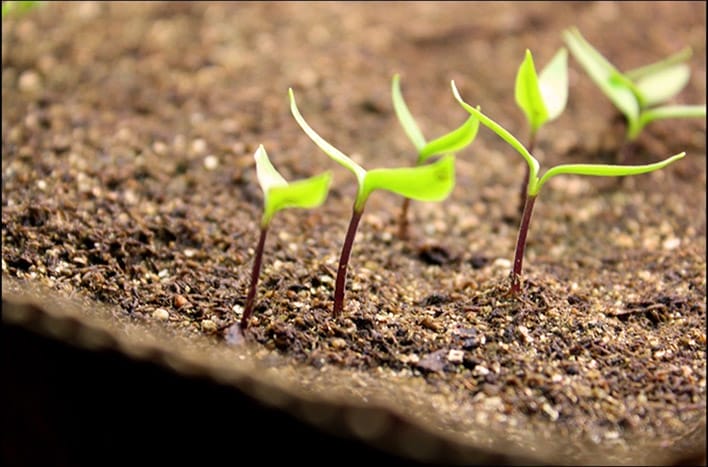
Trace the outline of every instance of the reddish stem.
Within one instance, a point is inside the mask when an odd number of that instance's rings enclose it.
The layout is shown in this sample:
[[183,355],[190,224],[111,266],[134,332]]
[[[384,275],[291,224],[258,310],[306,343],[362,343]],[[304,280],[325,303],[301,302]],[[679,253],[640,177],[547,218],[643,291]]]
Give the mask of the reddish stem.
[[509,293],[512,295],[518,295],[521,290],[521,275],[523,262],[523,258],[525,249],[527,236],[534,205],[536,199],[536,195],[526,197],[524,209],[519,229],[517,240],[515,255],[511,279],[512,283]]
[[343,307],[347,269],[348,264],[352,248],[358,225],[363,213],[363,208],[358,211],[354,208],[343,246],[338,267],[335,289],[333,312],[334,317],[337,317],[341,314]]
[[262,227],[260,233],[260,237],[255,254],[251,277],[251,282],[246,302],[246,305],[242,317],[240,325],[242,330],[246,329],[248,325],[248,321],[254,309],[257,285],[262,262],[262,260],[267,231],[267,227]]
[[404,197],[400,213],[399,220],[399,230],[398,235],[401,240],[406,240],[409,238],[408,233],[408,210],[410,202],[409,198]]
[[[520,216],[523,212],[525,206],[528,186],[530,175],[530,167],[526,163],[525,173],[523,181],[520,188],[519,197],[518,212]],[[527,149],[529,153],[533,154],[536,138],[536,132],[531,132]]]

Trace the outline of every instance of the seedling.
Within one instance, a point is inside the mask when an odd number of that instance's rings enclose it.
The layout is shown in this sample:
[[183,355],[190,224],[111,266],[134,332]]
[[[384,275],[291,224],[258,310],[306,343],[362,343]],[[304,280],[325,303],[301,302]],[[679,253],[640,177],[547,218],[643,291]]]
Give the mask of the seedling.
[[[471,116],[458,128],[444,135],[429,142],[426,141],[420,129],[412,115],[402,95],[400,85],[400,76],[395,74],[392,81],[392,94],[393,106],[398,119],[406,134],[414,146],[418,154],[416,166],[424,164],[432,157],[446,152],[451,154],[462,149],[474,141],[479,127],[479,121]],[[399,219],[399,238],[408,239],[408,213],[410,198],[404,196]]]
[[[367,201],[371,193],[376,190],[386,190],[415,200],[432,202],[445,200],[454,188],[455,176],[454,166],[455,160],[453,155],[447,154],[434,163],[411,168],[380,168],[367,171],[316,133],[303,118],[297,107],[293,91],[289,88],[289,94],[291,111],[296,121],[312,141],[329,157],[353,173],[357,180],[358,185],[351,218],[342,249],[338,267],[335,288],[333,311],[335,317],[340,315],[343,307],[347,267],[355,235]],[[442,147],[440,152],[445,153],[449,152],[449,147]]]
[[563,32],[564,39],[572,54],[595,83],[625,117],[627,124],[624,148],[620,151],[619,160],[623,161],[643,129],[648,124],[658,119],[706,117],[706,105],[661,105],[668,101],[684,88],[690,78],[690,67],[684,62],[691,57],[691,48],[686,48],[658,62],[623,73],[612,64],[580,34],[577,28],[572,28]]
[[513,267],[511,274],[511,287],[509,293],[517,296],[521,289],[521,278],[523,258],[529,226],[534,204],[542,186],[555,175],[568,174],[596,176],[624,176],[641,174],[650,172],[660,169],[685,156],[685,151],[654,164],[632,166],[628,165],[578,164],[565,164],[552,167],[539,177],[540,166],[538,162],[524,146],[510,133],[500,125],[470,105],[463,101],[453,81],[451,85],[455,99],[471,114],[478,118],[481,123],[493,131],[522,155],[528,165],[530,175],[527,190],[527,195],[518,234]]
[[261,266],[267,232],[272,218],[276,212],[288,207],[305,208],[312,208],[320,206],[326,199],[332,175],[328,172],[306,179],[288,183],[273,166],[269,159],[264,147],[260,144],[254,155],[258,180],[264,194],[264,207],[260,225],[260,236],[253,263],[250,287],[240,325],[242,331],[247,328],[249,319],[254,309],[257,285]]
[[[527,147],[530,154],[534,151],[537,133],[544,124],[559,117],[566,107],[568,93],[567,52],[566,48],[561,48],[542,71],[540,75],[537,75],[532,55],[530,50],[526,50],[525,58],[518,70],[515,83],[515,99],[517,104],[525,114],[529,127],[529,135]],[[521,213],[525,204],[527,187],[530,174],[527,166],[520,191],[519,213]]]

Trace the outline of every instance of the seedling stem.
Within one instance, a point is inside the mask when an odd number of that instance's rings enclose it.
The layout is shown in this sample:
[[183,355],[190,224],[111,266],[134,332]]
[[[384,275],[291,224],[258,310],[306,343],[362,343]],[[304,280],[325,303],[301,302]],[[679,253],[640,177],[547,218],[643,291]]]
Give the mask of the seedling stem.
[[259,241],[256,250],[252,269],[250,287],[247,297],[246,304],[242,317],[240,325],[242,329],[246,329],[250,317],[254,308],[258,281],[262,262],[263,252],[268,229],[267,227],[261,227]]
[[364,211],[363,207],[359,210],[353,209],[352,215],[342,249],[339,262],[335,288],[333,311],[334,317],[338,317],[341,313],[343,309],[347,269],[352,249],[358,226]]
[[521,278],[522,268],[527,236],[535,202],[537,195],[526,196],[523,212],[518,234],[512,273],[511,276],[511,287],[509,293],[514,296],[519,294],[521,290]]

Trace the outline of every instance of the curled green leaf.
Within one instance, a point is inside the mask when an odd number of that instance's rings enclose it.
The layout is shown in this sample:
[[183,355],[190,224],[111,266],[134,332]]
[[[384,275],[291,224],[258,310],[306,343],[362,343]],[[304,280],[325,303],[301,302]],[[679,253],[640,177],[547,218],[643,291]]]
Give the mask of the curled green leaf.
[[525,54],[525,58],[518,70],[515,85],[515,97],[517,104],[523,111],[531,127],[532,133],[535,133],[549,118],[548,112],[541,91],[531,52],[527,49]]
[[568,79],[567,50],[561,47],[556,53],[551,60],[541,72],[539,76],[538,82],[543,99],[548,115],[548,121],[553,120],[560,116],[566,107],[568,92]]
[[453,95],[460,105],[472,115],[479,119],[480,122],[489,128],[521,154],[528,164],[530,172],[530,180],[533,180],[537,176],[539,168],[539,163],[529,152],[522,143],[509,132],[500,125],[482,113],[480,109],[471,106],[462,99],[452,79],[451,84]]
[[281,175],[273,166],[264,148],[261,144],[254,155],[256,163],[257,177],[264,194],[264,209],[260,227],[267,228],[274,214],[279,211],[286,208],[312,208],[320,206],[326,199],[332,175],[328,172],[319,175],[289,183]]
[[426,144],[426,140],[412,115],[402,95],[400,87],[400,76],[396,73],[392,80],[392,94],[393,106],[398,119],[406,134],[411,141],[418,152],[420,152]]
[[562,174],[572,174],[590,176],[625,176],[642,174],[647,173],[661,169],[685,156],[685,152],[682,152],[657,163],[642,165],[616,165],[594,164],[566,164],[556,166],[550,169],[544,174],[536,185],[536,195],[544,183],[554,176]]
[[292,88],[289,88],[289,95],[291,111],[295,119],[302,129],[319,148],[335,161],[352,172],[356,176],[360,192],[363,185],[363,180],[366,174],[366,170],[355,162],[352,159],[329,143],[316,132],[310,126],[303,118],[297,107],[294,95]]
[[674,118],[706,118],[706,104],[703,105],[670,105],[652,108],[642,112],[637,128],[633,132],[629,133],[629,139],[632,140],[636,138],[643,127],[649,123],[656,120]]
[[640,80],[646,77],[662,71],[667,68],[670,68],[678,64],[685,62],[691,58],[692,54],[692,47],[686,47],[681,50],[657,62],[637,68],[627,71],[624,74],[630,79],[634,81]]
[[616,68],[591,45],[587,42],[576,28],[572,28],[563,32],[563,36],[568,47],[575,58],[585,70],[590,77],[601,90],[626,117],[630,127],[635,126],[639,117],[639,104],[633,91],[628,87],[626,82],[617,79],[621,74]]
[[690,67],[685,64],[678,64],[671,67],[665,68],[644,76],[636,80],[636,88],[641,97],[643,107],[650,107],[667,101],[680,92],[688,83],[690,76]]
[[446,134],[427,143],[419,152],[418,164],[422,163],[434,156],[444,154],[451,154],[464,148],[473,142],[478,132],[479,126],[479,120],[474,116],[470,116],[460,127]]
[[374,190],[386,190],[419,201],[443,201],[453,189],[455,184],[455,157],[450,154],[441,158],[434,163],[410,168],[390,168],[372,169],[366,174],[363,191],[367,197]]

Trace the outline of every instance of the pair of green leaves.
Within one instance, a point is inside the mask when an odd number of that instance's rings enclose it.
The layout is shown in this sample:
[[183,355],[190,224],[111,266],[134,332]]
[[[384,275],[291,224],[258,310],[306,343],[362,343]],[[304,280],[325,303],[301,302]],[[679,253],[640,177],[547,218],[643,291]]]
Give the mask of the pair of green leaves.
[[525,58],[518,70],[515,85],[515,101],[525,114],[533,135],[547,122],[555,119],[564,111],[567,102],[568,92],[567,49],[561,48],[542,71],[540,75],[537,75],[531,51],[526,49]]
[[540,177],[538,176],[540,168],[539,162],[530,153],[518,139],[500,125],[485,115],[478,109],[471,106],[462,99],[453,81],[451,81],[452,91],[455,98],[461,106],[510,145],[523,156],[529,167],[529,179],[527,189],[528,196],[536,196],[544,184],[552,177],[562,174],[570,174],[594,176],[625,176],[646,173],[660,169],[685,156],[685,151],[659,162],[652,164],[631,166],[621,165],[587,164],[564,164],[553,167]]
[[264,194],[264,209],[261,222],[261,228],[267,228],[274,214],[282,209],[290,207],[305,208],[314,208],[323,204],[327,196],[331,179],[331,173],[327,172],[309,178],[288,183],[280,173],[273,166],[263,146],[261,144],[253,155],[256,163],[257,178]]
[[[355,174],[359,187],[354,209],[361,211],[370,193],[377,189],[384,189],[413,199],[425,201],[439,201],[446,198],[454,187],[454,156],[448,155],[433,164],[412,168],[378,169],[367,171],[316,133],[303,118],[296,105],[292,88],[289,92],[292,113],[298,123],[309,137],[331,158]],[[331,180],[331,174],[327,172],[310,178],[290,183],[273,167],[264,148],[261,144],[254,155],[256,163],[257,177],[264,194],[264,209],[260,227],[267,227],[275,213],[287,207],[312,208],[319,206],[325,201]],[[459,149],[469,143],[476,133],[477,121],[476,125],[466,123],[462,128],[430,143],[420,145],[426,151],[421,151],[423,161],[433,156]],[[421,141],[423,137],[409,113],[406,128],[417,130]]]
[[434,140],[427,142],[411,113],[402,95],[400,85],[400,76],[396,73],[392,80],[392,96],[393,106],[398,119],[406,134],[415,147],[418,154],[416,165],[420,165],[426,162],[431,157],[444,153],[453,153],[462,149],[473,142],[479,129],[479,120],[471,116],[458,128]]
[[657,106],[672,98],[682,90],[688,82],[690,75],[690,67],[684,63],[691,55],[691,48],[686,48],[658,62],[623,73],[613,65],[581,35],[577,28],[572,28],[563,32],[564,39],[571,52],[595,83],[622,113],[628,122],[627,139],[631,141],[637,138],[643,128],[649,123],[658,119],[675,118],[706,117],[706,105],[669,105]]
[[367,198],[375,190],[380,189],[392,192],[419,201],[443,201],[455,186],[454,156],[450,152],[460,146],[460,142],[466,138],[468,134],[449,134],[447,138],[436,140],[426,145],[422,135],[409,113],[404,118],[406,131],[423,149],[427,148],[423,160],[436,155],[446,154],[434,163],[410,168],[385,168],[366,170],[315,132],[303,118],[296,104],[293,90],[289,89],[291,111],[296,121],[312,141],[330,158],[353,173],[357,179],[358,187],[354,207],[355,212],[363,211]]

